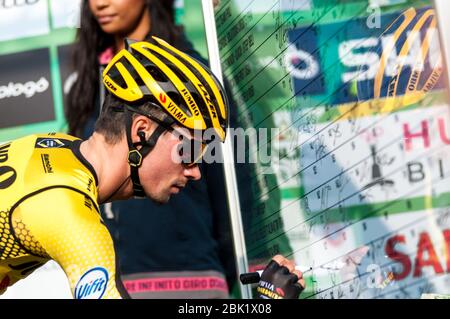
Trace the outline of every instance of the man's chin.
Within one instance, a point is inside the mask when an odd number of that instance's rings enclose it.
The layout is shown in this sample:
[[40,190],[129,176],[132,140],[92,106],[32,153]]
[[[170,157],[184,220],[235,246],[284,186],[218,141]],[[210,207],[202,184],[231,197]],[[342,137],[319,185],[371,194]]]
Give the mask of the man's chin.
[[163,204],[167,204],[169,201],[171,197],[170,194],[167,198],[157,201],[157,203],[163,205]]
[[171,187],[164,192],[162,192],[162,191],[157,194],[150,194],[146,192],[147,197],[149,198],[156,203],[161,204],[167,204],[172,196],[178,194],[181,190],[181,188],[179,187],[173,187],[175,186]]
[[153,196],[148,196],[152,201],[158,204],[162,204],[160,205],[166,204],[168,203],[171,197],[171,194],[167,194],[169,195]]

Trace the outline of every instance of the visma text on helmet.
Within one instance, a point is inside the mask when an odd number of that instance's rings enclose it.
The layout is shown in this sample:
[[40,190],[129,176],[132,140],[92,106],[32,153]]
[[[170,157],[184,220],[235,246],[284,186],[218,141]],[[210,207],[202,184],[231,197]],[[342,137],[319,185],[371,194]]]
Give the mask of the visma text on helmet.
[[41,93],[45,91],[49,88],[49,82],[45,77],[41,77],[37,82],[31,81],[24,83],[15,83],[11,82],[6,86],[0,86],[0,100],[6,98],[17,97],[24,94],[26,98],[31,98],[37,93]]

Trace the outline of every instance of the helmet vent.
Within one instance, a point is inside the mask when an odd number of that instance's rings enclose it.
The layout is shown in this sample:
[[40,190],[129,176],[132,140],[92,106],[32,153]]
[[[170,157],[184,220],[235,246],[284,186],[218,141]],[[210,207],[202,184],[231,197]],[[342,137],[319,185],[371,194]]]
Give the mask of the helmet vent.
[[[108,74],[115,83],[116,81],[116,84],[123,88],[126,88],[127,86],[124,79],[122,75],[117,68],[118,67],[114,67],[112,68],[111,68]],[[122,58],[118,61],[122,63],[126,66],[127,64],[126,60]],[[128,67],[127,70],[129,70]]]
[[168,94],[169,96],[175,104],[177,104],[190,118],[192,115],[192,114],[188,107],[187,108],[186,104],[179,94],[175,92],[169,92]]
[[[157,82],[167,82],[168,80],[167,78],[160,69],[156,66],[146,57],[140,53],[141,52],[135,51],[135,56],[138,60]],[[142,48],[148,51],[152,54],[154,55],[154,53],[148,50],[146,49],[148,48]]]
[[[146,49],[154,55],[163,62],[166,66],[170,68],[173,73],[183,82],[185,83],[190,82],[181,70],[169,60],[167,58],[160,54],[156,52],[150,51],[146,48]],[[160,71],[159,68],[158,71]]]
[[151,66],[146,66],[146,70],[150,73],[155,80],[159,82],[167,82],[168,80],[166,76],[157,68],[153,65],[149,65]]

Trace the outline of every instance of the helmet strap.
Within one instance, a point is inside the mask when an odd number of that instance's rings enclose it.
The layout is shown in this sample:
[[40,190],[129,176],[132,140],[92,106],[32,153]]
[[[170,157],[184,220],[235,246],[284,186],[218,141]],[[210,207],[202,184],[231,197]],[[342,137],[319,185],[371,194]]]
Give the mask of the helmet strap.
[[[128,162],[130,166],[131,175],[131,179],[133,186],[133,196],[142,198],[146,197],[145,193],[140,181],[138,172],[139,168],[142,164],[143,158],[153,149],[157,142],[158,138],[167,130],[163,126],[159,125],[151,135],[147,141],[144,133],[138,134],[140,138],[140,142],[133,143],[131,137],[132,113],[128,108],[125,108],[125,112],[127,117],[126,122],[126,133],[128,146],[129,150],[128,155]],[[141,148],[137,150],[136,146],[141,146]]]

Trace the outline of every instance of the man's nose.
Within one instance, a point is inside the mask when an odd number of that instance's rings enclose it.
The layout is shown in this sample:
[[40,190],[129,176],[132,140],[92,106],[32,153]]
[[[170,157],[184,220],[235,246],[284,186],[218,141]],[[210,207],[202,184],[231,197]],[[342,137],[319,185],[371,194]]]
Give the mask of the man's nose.
[[199,180],[201,177],[201,173],[198,165],[195,165],[191,167],[186,167],[184,171],[184,175],[188,178],[194,180]]

